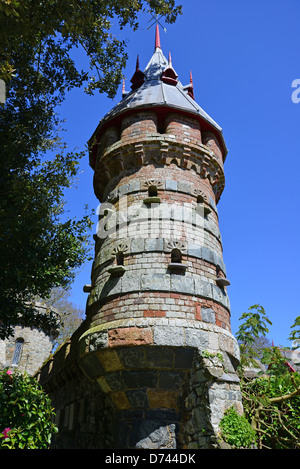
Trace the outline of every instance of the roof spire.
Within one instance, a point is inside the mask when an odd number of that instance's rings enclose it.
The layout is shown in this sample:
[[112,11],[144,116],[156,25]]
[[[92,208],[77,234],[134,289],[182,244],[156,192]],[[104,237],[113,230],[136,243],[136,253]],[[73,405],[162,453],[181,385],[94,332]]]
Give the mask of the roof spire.
[[139,55],[137,55],[136,68],[135,72],[133,76],[130,81],[131,81],[132,85],[131,88],[134,89],[139,88],[144,82],[146,77],[145,77],[144,73],[140,70],[139,65]]
[[123,78],[122,91],[122,98],[124,98],[126,96],[127,92],[125,90],[125,78]]
[[160,38],[159,27],[158,22],[156,25],[155,42],[155,49],[158,48],[162,49],[161,48]]
[[136,66],[136,71],[140,70],[139,69],[139,55],[137,55]]
[[187,89],[188,93],[188,94],[191,98],[195,100],[194,92],[193,83],[192,73],[190,69],[190,83]]

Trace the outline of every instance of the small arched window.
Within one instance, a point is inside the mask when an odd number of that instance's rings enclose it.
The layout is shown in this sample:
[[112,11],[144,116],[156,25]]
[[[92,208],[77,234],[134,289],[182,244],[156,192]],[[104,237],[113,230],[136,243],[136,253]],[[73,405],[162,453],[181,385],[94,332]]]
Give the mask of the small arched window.
[[182,263],[182,256],[181,252],[178,248],[174,248],[171,252],[171,263]]
[[157,187],[153,185],[151,186],[149,186],[148,191],[148,196],[151,197],[157,197],[158,195]]
[[16,340],[14,354],[13,356],[12,365],[18,365],[18,364],[20,360],[21,355],[24,342],[24,340],[23,338],[19,338]]
[[[210,207],[209,207],[204,195],[200,194],[198,194],[197,197],[197,207],[199,212],[199,209],[201,214],[202,212],[205,217],[211,212],[211,211]],[[203,213],[202,211],[203,209]]]
[[124,256],[123,252],[118,252],[116,255],[116,265],[120,266],[121,264],[123,267],[124,263]]
[[177,248],[173,248],[171,252],[171,261],[168,266],[168,267],[171,271],[171,272],[179,274],[185,273],[188,264],[182,263],[182,254],[181,250]]

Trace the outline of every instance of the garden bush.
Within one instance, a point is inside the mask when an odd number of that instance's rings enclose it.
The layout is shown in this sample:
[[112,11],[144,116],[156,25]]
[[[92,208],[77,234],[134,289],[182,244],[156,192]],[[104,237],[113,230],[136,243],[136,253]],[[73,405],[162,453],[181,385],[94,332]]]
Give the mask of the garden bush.
[[226,411],[223,418],[220,423],[221,433],[223,439],[230,445],[235,448],[250,448],[254,445],[255,441],[255,431],[252,429],[250,424],[245,417],[237,413],[234,407],[232,407]]
[[54,413],[50,399],[34,378],[25,374],[4,370],[0,372],[0,449],[47,449],[50,445],[52,435],[57,432],[57,428],[53,422]]

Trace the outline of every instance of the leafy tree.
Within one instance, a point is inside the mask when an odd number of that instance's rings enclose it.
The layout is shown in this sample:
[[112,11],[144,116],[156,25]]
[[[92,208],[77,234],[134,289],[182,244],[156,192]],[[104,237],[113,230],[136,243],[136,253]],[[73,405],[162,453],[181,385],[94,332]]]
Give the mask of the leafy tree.
[[[126,44],[111,34],[112,22],[117,21],[121,29],[127,25],[135,30],[138,26],[138,14],[147,10],[163,15],[166,22],[174,22],[181,9],[175,6],[175,0],[39,0],[0,0],[0,79],[6,80],[6,103],[0,107],[0,227],[0,260],[1,264],[0,285],[0,338],[5,339],[17,324],[40,327],[47,333],[52,329],[51,318],[36,314],[33,309],[24,306],[24,302],[36,295],[44,297],[55,287],[60,285],[65,288],[72,282],[77,268],[86,260],[89,254],[88,234],[92,222],[87,212],[80,220],[68,219],[65,215],[64,191],[73,185],[79,172],[79,164],[84,152],[67,151],[60,139],[61,122],[57,114],[57,107],[71,88],[85,86],[86,93],[105,92],[110,97],[114,97],[126,63]],[[72,51],[79,46],[84,51],[89,63],[87,70],[81,70],[72,58]]]
[[293,342],[293,348],[298,348],[300,344],[300,316],[299,316],[295,319],[294,323],[291,327],[291,329],[293,329],[290,334],[289,339],[290,340]]
[[[268,331],[267,324],[272,324],[265,312],[264,308],[259,305],[254,305],[240,317],[244,320],[238,331],[237,338],[240,342],[241,358],[241,366],[239,370],[241,381],[241,386],[245,416],[257,434],[257,444],[259,449],[300,449],[300,373],[292,372],[286,365],[286,360],[279,347],[264,347],[260,357],[255,349],[255,338],[260,334],[264,337]],[[247,379],[244,372],[246,367],[256,362],[259,357],[267,370],[253,379]],[[299,323],[298,317],[293,326],[294,330],[290,336],[290,340],[299,340],[300,334],[298,327]]]
[[245,321],[240,326],[236,336],[240,346],[241,359],[240,362],[240,368],[242,371],[245,367],[255,365],[260,354],[260,349],[257,345],[257,341],[266,335],[269,331],[267,326],[272,324],[270,320],[269,320],[263,307],[259,305],[254,305],[248,308],[248,312],[243,313],[240,319]]
[[0,372],[0,449],[47,449],[50,445],[52,435],[58,431],[52,421],[54,414],[50,399],[34,378],[24,374],[12,373],[6,369]]
[[70,296],[70,291],[61,287],[57,287],[50,291],[50,294],[48,298],[41,299],[37,298],[37,299],[42,301],[45,304],[50,307],[55,308],[59,316],[60,320],[60,324],[58,336],[56,338],[53,343],[53,348],[55,349],[63,343],[67,339],[68,339],[79,326],[83,320],[84,316],[84,310],[79,307],[75,305],[69,300]]
[[32,165],[31,170],[16,168],[12,169],[6,168],[0,163],[0,170],[1,190],[5,193],[0,196],[0,224],[2,228],[0,235],[0,255],[1,263],[0,286],[0,337],[4,338],[12,331],[12,327],[17,324],[23,324],[29,326],[41,327],[46,333],[50,333],[53,326],[50,316],[36,314],[33,308],[27,306],[25,302],[30,301],[32,296],[37,295],[44,297],[48,294],[49,290],[58,285],[67,286],[73,280],[76,270],[86,259],[88,255],[88,229],[91,225],[90,217],[86,215],[79,221],[70,219],[65,221],[59,219],[63,212],[63,188],[70,185],[69,179],[77,171],[71,156],[62,157],[58,156],[51,161],[47,161],[37,165]]
[[299,373],[291,373],[286,368],[285,372],[280,374],[272,374],[260,376],[253,380],[244,381],[242,390],[245,415],[257,435],[258,449],[300,449],[300,377]]
[[[35,80],[30,87],[38,88],[43,95],[45,86],[54,91],[56,100],[61,100],[61,93],[67,89],[87,83],[87,90],[90,94],[96,89],[106,93],[109,97],[113,97],[120,82],[122,73],[127,57],[125,47],[125,41],[117,39],[111,32],[112,22],[117,21],[122,30],[127,24],[135,30],[138,28],[138,13],[148,11],[164,16],[166,23],[173,23],[181,10],[181,6],[175,6],[175,0],[43,0],[36,2],[29,0],[0,0],[0,23],[1,39],[0,54],[2,66],[0,77],[5,79],[22,74]],[[69,52],[75,47],[82,47],[88,56],[90,71],[78,70]],[[26,71],[20,65],[27,65]]]

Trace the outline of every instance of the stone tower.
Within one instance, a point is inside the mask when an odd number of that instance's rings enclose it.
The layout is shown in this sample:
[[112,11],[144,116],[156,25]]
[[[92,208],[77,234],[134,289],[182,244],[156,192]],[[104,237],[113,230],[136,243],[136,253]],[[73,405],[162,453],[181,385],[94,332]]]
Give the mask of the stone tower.
[[139,70],[139,58],[131,82],[131,89],[127,94],[123,86],[123,99],[101,120],[90,141],[90,164],[94,171],[94,191],[100,202],[98,230],[95,239],[95,255],[91,276],[91,285],[84,287],[88,293],[86,328],[79,340],[79,365],[86,376],[97,382],[113,403],[118,414],[114,448],[213,448],[220,421],[226,408],[233,405],[242,413],[239,383],[235,370],[239,359],[238,345],[230,330],[230,307],[226,289],[228,284],[222,253],[222,243],[218,223],[217,204],[224,188],[223,165],[227,152],[221,129],[195,101],[192,78],[186,87],[181,84],[169,58],[163,55],[157,24],[154,53],[144,71]]
[[42,330],[36,327],[26,327],[21,324],[14,327],[14,334],[5,340],[0,340],[0,370],[7,368],[31,375],[35,374],[49,356],[53,348],[53,341],[58,334],[59,324],[59,315],[57,310],[53,307],[49,307],[43,303],[35,301],[34,306],[35,310],[40,314],[51,316],[53,320],[57,323],[57,327],[53,329],[49,335],[45,334]]

